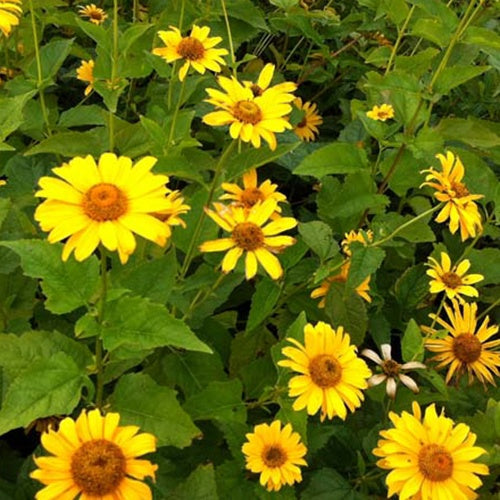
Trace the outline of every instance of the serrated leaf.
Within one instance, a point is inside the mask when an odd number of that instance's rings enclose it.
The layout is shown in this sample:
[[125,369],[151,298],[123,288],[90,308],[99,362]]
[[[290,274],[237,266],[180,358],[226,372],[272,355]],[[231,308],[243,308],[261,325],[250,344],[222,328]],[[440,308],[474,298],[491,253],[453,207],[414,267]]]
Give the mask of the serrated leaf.
[[165,500],[217,500],[219,497],[217,491],[217,485],[215,481],[215,476],[214,469],[212,464],[207,464],[205,465],[200,465],[191,473],[187,479],[179,484],[174,490],[167,493]]
[[310,483],[301,495],[301,500],[328,500],[332,499],[353,500],[368,500],[368,497],[356,491],[350,483],[340,474],[336,470],[328,468],[323,468],[313,474]]
[[333,238],[333,231],[328,225],[320,221],[310,221],[312,222],[299,223],[298,228],[299,233],[304,241],[311,250],[319,256],[321,261],[331,257],[338,252],[338,246],[336,242]]
[[434,91],[440,94],[446,95],[454,88],[478,76],[491,69],[491,66],[477,66],[455,65],[443,69],[439,75],[434,85]]
[[281,292],[281,286],[274,281],[266,277],[259,282],[253,295],[249,314],[246,327],[246,331],[249,332],[258,327],[272,312],[277,302]]
[[350,261],[349,271],[346,283],[346,290],[351,291],[361,284],[364,280],[366,278],[375,272],[381,265],[385,257],[385,251],[377,247],[364,246],[363,243],[355,242],[350,245],[350,247],[352,254]]
[[419,327],[413,318],[408,323],[401,341],[402,355],[404,362],[417,361],[422,361],[424,356],[423,337]]
[[483,249],[473,249],[468,253],[467,258],[471,263],[471,268],[468,273],[478,273],[483,275],[484,279],[477,285],[482,286],[489,284],[496,284],[500,283],[500,249],[496,248],[485,248]]
[[[27,93],[13,97],[4,97],[0,98],[0,142],[4,141],[7,137],[9,135],[20,127],[24,121],[23,109],[25,105],[36,93],[36,91],[32,91]],[[6,145],[1,149],[6,150],[11,150],[10,146]]]
[[[62,40],[55,40],[48,43],[40,49],[41,68],[42,72],[41,76],[43,81],[53,78],[57,73],[70,51],[73,43],[75,39],[64,39]],[[38,79],[38,69],[37,62],[34,60],[26,70],[26,74],[33,79]]]
[[91,130],[83,132],[64,132],[50,136],[28,150],[24,154],[27,156],[43,153],[53,153],[68,157],[77,156],[81,156],[89,154],[94,155],[98,155],[107,150],[107,138],[103,127],[97,127]]
[[396,282],[395,287],[395,295],[398,302],[404,310],[412,310],[420,304],[429,292],[429,279],[426,274],[426,269],[423,263],[418,265],[410,267],[403,274]]

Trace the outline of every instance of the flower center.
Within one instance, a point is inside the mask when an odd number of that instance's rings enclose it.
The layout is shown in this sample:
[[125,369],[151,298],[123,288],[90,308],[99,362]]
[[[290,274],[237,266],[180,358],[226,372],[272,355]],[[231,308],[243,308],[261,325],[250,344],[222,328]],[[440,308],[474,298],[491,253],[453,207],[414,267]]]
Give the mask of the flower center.
[[452,272],[447,272],[441,276],[441,279],[444,284],[449,288],[454,289],[462,285],[462,281],[460,277],[456,273]]
[[379,111],[378,114],[379,119],[383,120],[388,118],[389,117],[389,113],[385,111]]
[[183,58],[192,61],[196,61],[203,58],[205,52],[205,48],[201,42],[195,38],[191,37],[185,37],[179,42],[177,49],[178,54]]
[[259,86],[256,84],[252,84],[252,85],[250,88],[252,92],[254,97],[257,97],[263,94],[263,89]]
[[100,21],[102,20],[102,16],[101,12],[97,11],[91,11],[89,15],[91,19],[98,20],[96,21]]
[[249,101],[238,101],[234,106],[232,110],[233,114],[238,120],[243,122],[248,123],[255,125],[262,120],[262,114],[261,110],[258,105],[253,102]]
[[391,359],[385,361],[381,364],[382,372],[389,377],[397,377],[399,374],[401,365],[395,361]]
[[287,456],[284,450],[280,446],[276,445],[272,445],[264,449],[264,451],[262,455],[262,459],[267,467],[274,468],[282,466],[287,460]]
[[418,456],[418,465],[421,473],[430,481],[444,481],[451,477],[453,470],[453,459],[450,453],[442,446],[434,444],[429,444],[422,447]]
[[307,124],[307,119],[305,115],[300,122],[296,125],[296,128],[304,128]]
[[71,459],[71,473],[74,481],[85,495],[99,497],[113,493],[118,487],[120,483],[126,476],[126,459],[120,447],[112,442],[102,439],[85,442],[74,454]]
[[452,347],[454,355],[461,361],[466,364],[472,363],[473,362],[480,358],[482,347],[480,340],[474,335],[469,333],[462,333],[455,338],[453,342],[453,347]]
[[340,381],[342,374],[342,368],[339,362],[334,356],[326,354],[321,354],[312,359],[309,364],[309,370],[311,378],[314,384],[322,388],[327,388],[335,386]]
[[264,201],[264,197],[262,192],[257,188],[246,188],[241,194],[241,200],[246,208],[250,208],[260,201]]
[[252,251],[263,246],[264,240],[264,235],[261,228],[255,224],[250,222],[244,222],[236,225],[233,230],[232,237],[238,247],[242,248],[249,251]]
[[458,197],[464,197],[469,195],[470,193],[466,186],[463,183],[459,182],[452,182],[451,185],[451,189],[455,192],[455,196]]
[[83,199],[82,204],[85,214],[93,220],[101,222],[118,219],[121,216],[126,213],[128,206],[128,202],[126,197],[122,191],[112,184],[106,183],[96,184],[86,192]]

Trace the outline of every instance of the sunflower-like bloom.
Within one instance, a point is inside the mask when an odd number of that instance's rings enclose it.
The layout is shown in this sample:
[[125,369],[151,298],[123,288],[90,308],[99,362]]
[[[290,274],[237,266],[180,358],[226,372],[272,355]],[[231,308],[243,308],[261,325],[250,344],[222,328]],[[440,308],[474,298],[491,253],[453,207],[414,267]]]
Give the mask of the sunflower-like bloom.
[[151,214],[166,224],[169,232],[168,237],[172,236],[170,226],[179,226],[186,227],[186,222],[179,217],[188,212],[191,208],[190,206],[184,203],[184,199],[181,195],[179,191],[173,191],[167,195],[166,199],[169,203],[169,207],[160,211]]
[[0,179],[0,187],[6,185],[7,183],[7,181],[2,179]]
[[274,92],[285,94],[285,102],[292,102],[296,97],[292,94],[296,89],[297,87],[295,83],[286,81],[270,87],[270,85],[274,75],[275,66],[269,62],[263,68],[260,73],[256,83],[249,81],[243,81],[244,86],[251,89],[255,98],[263,94],[267,89],[272,88]]
[[304,115],[302,119],[293,129],[295,134],[303,141],[309,142],[315,140],[317,134],[319,134],[318,126],[323,123],[323,119],[317,112],[317,106],[315,103],[307,102],[303,102],[301,98],[296,98],[293,102],[296,108],[304,112]]
[[352,230],[348,233],[345,233],[344,238],[341,242],[341,247],[344,254],[350,257],[352,253],[350,249],[351,243],[355,242],[359,242],[366,246],[369,243],[373,241],[373,232],[370,230],[364,231],[362,230],[358,231]]
[[125,264],[135,249],[136,243],[133,232],[162,246],[165,245],[170,232],[168,226],[150,214],[171,208],[171,202],[166,198],[168,177],[163,175],[156,175],[150,172],[157,160],[150,156],[142,158],[134,166],[131,159],[124,156],[118,157],[112,153],[105,153],[100,156],[98,166],[91,156],[74,158],[67,163],[51,170],[62,179],[50,177],[42,177],[39,182],[41,189],[35,195],[47,199],[36,208],[35,217],[43,231],[49,231],[48,242],[53,243],[68,238],[61,257],[65,262],[74,249],[76,260],[81,261],[89,257],[101,242],[109,251],[118,251],[121,262]]
[[6,38],[9,36],[11,32],[13,27],[19,25],[19,19],[22,14],[22,0],[0,0],[0,30]]
[[400,500],[429,500],[442,499],[465,500],[478,498],[474,491],[483,484],[477,475],[487,475],[489,471],[486,465],[472,462],[487,451],[475,445],[476,436],[467,425],[460,423],[456,425],[452,419],[445,417],[443,412],[438,416],[434,403],[425,409],[424,417],[417,402],[412,403],[413,415],[403,410],[401,417],[392,411],[388,414],[395,428],[380,431],[381,439],[372,453],[381,458],[376,462],[380,468],[391,470],[386,479],[388,490],[388,498],[398,494]]
[[103,9],[98,7],[94,4],[90,4],[88,5],[79,7],[79,15],[84,18],[88,18],[91,23],[98,25],[102,24],[106,20],[108,16]]
[[331,419],[335,416],[339,416],[343,421],[347,417],[347,408],[352,412],[359,407],[364,399],[362,390],[368,387],[367,380],[372,374],[364,361],[356,355],[356,347],[350,344],[350,337],[341,326],[335,330],[329,325],[323,322],[319,322],[314,326],[308,323],[304,329],[304,345],[292,338],[286,339],[296,347],[284,347],[281,352],[289,359],[278,361],[279,366],[287,367],[301,374],[292,378],[289,383],[289,396],[297,398],[292,406],[294,410],[299,411],[306,408],[309,415],[314,415],[321,409],[321,422],[327,417]]
[[86,61],[82,59],[80,66],[76,69],[77,75],[77,79],[84,82],[88,82],[88,86],[85,88],[84,95],[86,96],[90,94],[94,88],[93,85],[95,81],[93,73],[95,62],[92,60]]
[[271,215],[276,212],[277,204],[274,199],[269,199],[261,203],[256,204],[249,210],[239,207],[227,207],[219,203],[214,203],[216,211],[206,209],[206,213],[224,230],[231,233],[231,237],[204,242],[200,247],[201,252],[214,252],[228,250],[222,262],[222,271],[227,273],[234,269],[240,257],[246,252],[245,265],[246,279],[251,279],[256,275],[259,262],[272,279],[279,279],[284,272],[278,259],[274,254],[295,243],[294,237],[277,234],[297,226],[297,220],[292,217],[281,217],[266,224]]
[[426,274],[433,278],[429,284],[431,293],[438,293],[445,291],[447,297],[451,299],[456,298],[460,301],[463,301],[461,295],[465,295],[471,297],[478,297],[478,291],[472,285],[483,280],[484,276],[477,274],[466,274],[470,267],[470,261],[466,259],[462,260],[457,266],[451,266],[451,261],[449,256],[446,252],[441,252],[441,263],[431,257],[428,258],[431,269],[427,270]]
[[470,194],[466,185],[462,182],[465,172],[464,167],[459,157],[448,151],[445,156],[441,154],[436,155],[440,162],[442,167],[442,172],[439,172],[432,168],[423,171],[428,173],[422,186],[426,185],[438,190],[433,194],[437,200],[445,204],[435,219],[439,224],[449,219],[449,228],[452,235],[460,228],[461,239],[463,241],[470,237],[475,237],[478,231],[482,231],[482,219],[475,201],[484,197],[481,195]]
[[141,481],[148,476],[154,480],[157,466],[146,460],[135,458],[156,451],[156,438],[152,434],[144,433],[138,434],[139,426],[119,426],[120,414],[111,412],[103,417],[98,409],[87,412],[83,410],[76,421],[69,417],[61,421],[58,431],[50,430],[41,436],[42,446],[54,456],[33,457],[38,468],[29,475],[47,486],[36,494],[36,500],[53,500],[60,499],[71,500],[77,497],[83,499],[105,499],[149,500],[153,498],[150,488]]
[[271,425],[265,424],[260,424],[254,427],[254,432],[246,434],[247,442],[243,444],[242,449],[246,459],[246,468],[254,473],[260,473],[260,484],[267,487],[267,491],[279,491],[284,484],[292,485],[303,480],[299,466],[307,466],[306,462],[303,457],[307,454],[307,447],[300,442],[300,436],[297,432],[293,432],[291,424],[287,424],[282,429],[280,420],[274,420]]
[[272,150],[276,149],[277,145],[275,133],[284,131],[292,128],[286,116],[292,111],[292,107],[289,103],[291,94],[277,90],[273,87],[267,89],[262,94],[255,97],[251,89],[247,86],[243,85],[235,78],[227,78],[220,76],[217,81],[226,93],[213,89],[206,89],[210,97],[206,101],[221,109],[210,113],[203,117],[204,123],[213,126],[219,126],[230,125],[229,130],[232,139],[240,138],[243,142],[251,142],[255,148],[261,147],[261,138],[267,142]]
[[369,118],[377,121],[381,121],[385,122],[388,119],[392,119],[394,116],[394,108],[389,104],[383,104],[380,106],[375,106],[369,111],[365,113]]
[[193,67],[199,74],[204,74],[207,69],[217,73],[221,71],[221,65],[225,65],[225,60],[221,57],[228,54],[227,49],[213,48],[222,41],[222,37],[208,37],[210,31],[210,27],[201,27],[193,25],[190,35],[183,38],[180,31],[177,27],[170,26],[170,31],[160,31],[157,33],[166,46],[153,49],[153,54],[157,55],[163,58],[167,63],[171,63],[180,59],[184,62],[179,71],[179,80],[183,82],[190,67]]
[[[437,369],[450,365],[445,379],[448,384],[454,374],[458,379],[464,372],[468,373],[469,384],[473,382],[474,376],[486,386],[486,382],[496,385],[492,374],[499,377],[500,353],[490,350],[500,345],[500,340],[486,341],[498,332],[499,326],[489,326],[489,316],[485,318],[481,325],[477,330],[477,303],[465,303],[461,305],[457,300],[452,300],[453,309],[446,305],[444,307],[449,319],[449,323],[434,314],[428,315],[442,326],[449,333],[444,339],[432,338],[425,341],[425,346],[429,351],[439,353],[431,359],[438,362]],[[435,335],[437,330],[423,326],[422,330],[428,334]]]

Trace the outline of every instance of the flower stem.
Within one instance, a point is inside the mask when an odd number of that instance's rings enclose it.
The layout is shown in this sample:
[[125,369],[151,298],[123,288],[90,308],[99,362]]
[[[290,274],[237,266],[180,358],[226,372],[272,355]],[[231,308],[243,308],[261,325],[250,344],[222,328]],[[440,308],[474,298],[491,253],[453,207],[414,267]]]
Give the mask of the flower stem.
[[182,102],[184,94],[185,86],[185,78],[181,83],[179,95],[177,100],[172,118],[166,149],[167,152],[172,145],[174,137],[176,123]]
[[234,48],[229,20],[225,3],[225,0],[221,0],[221,5],[223,10],[226,27],[227,32],[231,58],[231,63],[232,67],[233,75],[236,79],[237,74],[237,70],[236,63]]
[[[96,341],[95,352],[96,363],[97,381],[95,404],[98,408],[102,407],[103,398],[104,380],[103,344],[102,340],[99,336]],[[106,251],[102,245],[100,249],[101,277],[101,287],[98,308],[98,313],[97,320],[99,325],[102,325],[104,318],[105,307],[107,296],[108,283],[107,278],[107,260]]]
[[[118,0],[113,0],[113,50],[111,72],[111,88],[114,89],[116,77],[117,70],[118,52]],[[109,151],[113,152],[114,148],[114,113],[109,109],[108,131],[109,135]]]
[[396,55],[402,39],[405,33],[407,27],[415,9],[416,5],[413,5],[410,9],[408,14],[401,28],[398,32],[398,36],[395,43],[392,51],[385,71],[385,75],[389,74],[390,69]]

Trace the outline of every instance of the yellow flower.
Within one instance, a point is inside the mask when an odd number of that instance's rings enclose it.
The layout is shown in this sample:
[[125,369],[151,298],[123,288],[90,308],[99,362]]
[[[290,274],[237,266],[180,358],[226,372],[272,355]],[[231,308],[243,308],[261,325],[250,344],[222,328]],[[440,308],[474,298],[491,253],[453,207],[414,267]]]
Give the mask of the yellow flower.
[[478,231],[482,230],[481,216],[474,200],[482,199],[484,195],[478,195],[470,194],[466,186],[462,181],[465,173],[464,167],[459,157],[448,151],[445,156],[440,154],[436,155],[440,162],[442,167],[442,172],[439,172],[432,168],[422,171],[428,173],[422,186],[426,185],[438,190],[433,194],[437,200],[446,204],[439,213],[435,220],[439,223],[444,222],[448,219],[450,220],[449,225],[450,232],[454,234],[460,226],[461,240],[463,241],[470,237],[475,237]]
[[3,186],[7,184],[7,182],[5,180],[1,179],[0,180],[0,186]]
[[265,424],[255,425],[253,433],[246,433],[247,442],[243,444],[242,449],[246,459],[246,468],[254,473],[260,473],[260,484],[267,487],[267,491],[279,491],[284,484],[292,485],[303,480],[299,466],[307,466],[306,462],[303,457],[307,454],[307,447],[300,442],[300,435],[296,432],[292,432],[292,424],[287,424],[282,429],[280,420],[274,420],[271,425]]
[[343,326],[338,327],[336,331],[329,325],[323,322],[318,322],[316,326],[308,323],[304,329],[305,346],[292,338],[286,339],[297,347],[284,347],[281,352],[289,359],[279,361],[278,365],[291,368],[295,372],[301,373],[289,381],[289,397],[298,397],[292,406],[294,410],[299,411],[306,408],[309,415],[315,415],[321,408],[321,420],[338,416],[344,421],[347,415],[347,408],[353,413],[365,398],[361,390],[368,387],[367,379],[372,375],[365,362],[356,355],[356,347],[350,344],[350,337],[348,333],[344,333]]
[[344,238],[341,242],[341,247],[343,251],[347,256],[351,256],[350,244],[354,242],[359,242],[366,246],[369,243],[373,241],[373,233],[371,230],[363,231],[358,231],[352,230],[348,233],[345,233]]
[[377,121],[381,121],[385,122],[386,120],[394,117],[394,110],[391,104],[383,104],[380,106],[375,106],[369,111],[365,114],[370,118]]
[[475,274],[465,275],[470,267],[470,261],[465,259],[452,268],[449,255],[445,252],[441,252],[441,264],[436,259],[429,257],[430,264],[428,264],[431,268],[425,273],[434,279],[429,282],[431,293],[438,293],[445,291],[448,298],[452,299],[456,298],[461,301],[463,301],[461,294],[471,297],[478,297],[478,291],[471,285],[483,280],[483,276],[479,274]]
[[208,37],[210,31],[210,27],[200,27],[193,25],[190,35],[183,38],[178,28],[170,26],[170,31],[159,31],[158,34],[161,40],[165,43],[166,47],[157,48],[153,49],[153,54],[160,56],[167,62],[170,63],[180,59],[184,62],[179,71],[179,80],[183,81],[190,67],[193,67],[198,73],[203,74],[208,69],[217,73],[221,71],[221,65],[225,65],[225,60],[221,57],[228,54],[228,50],[213,48],[222,41],[222,37]]
[[230,125],[229,130],[232,139],[240,138],[243,142],[251,142],[255,148],[261,147],[261,137],[267,142],[272,150],[276,149],[277,145],[275,134],[292,128],[287,118],[292,109],[290,103],[290,94],[285,92],[275,90],[273,87],[267,89],[261,95],[254,97],[252,90],[234,78],[218,77],[218,83],[227,94],[215,89],[206,89],[210,97],[206,101],[222,109],[208,114],[202,118],[205,123],[212,126],[219,126]]
[[77,68],[77,78],[81,81],[89,83],[84,92],[85,96],[89,95],[93,89],[93,85],[95,80],[93,74],[95,63],[93,60],[86,61],[82,60],[79,68]]
[[88,18],[91,23],[98,25],[102,24],[108,17],[105,11],[94,4],[90,4],[88,5],[79,7],[79,16]]
[[13,27],[19,25],[19,19],[22,14],[22,0],[0,0],[0,30],[6,38],[9,36]]
[[152,496],[150,488],[141,481],[146,477],[155,478],[155,473],[158,467],[148,460],[138,459],[136,457],[156,451],[156,438],[151,434],[145,433],[137,434],[139,428],[135,426],[118,426],[120,418],[119,413],[109,413],[102,417],[100,411],[96,409],[88,412],[82,411],[76,421],[69,417],[61,421],[58,431],[51,430],[41,435],[41,441],[44,448],[54,456],[33,457],[38,468],[29,475],[47,486],[36,494],[36,500],[74,499],[77,495],[82,499],[121,498],[129,500],[151,500]]
[[307,102],[303,103],[301,98],[297,98],[293,101],[295,106],[295,107],[304,112],[304,115],[302,119],[294,128],[295,134],[303,141],[309,142],[315,140],[315,134],[319,134],[319,131],[317,127],[323,123],[323,119],[317,112],[317,106],[315,103]]
[[412,403],[413,414],[403,411],[400,416],[393,412],[388,413],[395,428],[379,431],[382,439],[378,441],[378,447],[373,450],[373,454],[381,458],[376,462],[380,468],[391,470],[386,479],[388,490],[388,498],[398,494],[400,500],[428,500],[443,499],[464,500],[478,498],[473,491],[483,484],[476,474],[487,475],[489,471],[486,465],[472,462],[478,457],[486,453],[483,448],[475,446],[476,436],[467,425],[460,423],[456,426],[452,419],[445,417],[444,413],[438,416],[434,403],[426,408],[423,420],[421,410],[417,402]]
[[186,226],[185,222],[179,217],[187,212],[192,208],[188,205],[184,204],[184,200],[179,191],[174,191],[169,193],[166,198],[169,203],[169,207],[151,214],[166,224],[169,232],[167,237],[171,237],[171,231],[170,226],[177,226],[179,225],[185,228]]
[[[444,339],[432,338],[425,341],[425,346],[429,351],[439,353],[431,359],[439,363],[437,369],[450,365],[445,379],[448,384],[454,374],[458,379],[464,372],[468,373],[469,384],[473,382],[474,376],[486,386],[486,382],[496,385],[492,373],[496,376],[500,375],[499,369],[500,365],[500,353],[490,350],[500,345],[500,340],[486,341],[498,332],[499,326],[488,326],[489,320],[487,315],[477,332],[477,303],[465,303],[461,305],[456,300],[452,300],[453,310],[447,305],[443,306],[449,318],[449,323],[434,314],[428,315],[442,326],[449,333]],[[422,330],[428,334],[436,335],[436,331],[432,328],[423,326]],[[462,313],[460,307],[464,308]]]
[[53,243],[68,238],[61,257],[65,262],[74,249],[76,260],[81,261],[89,257],[101,242],[109,251],[118,251],[121,262],[125,264],[135,249],[136,243],[133,232],[162,246],[165,245],[170,232],[169,227],[149,213],[171,208],[171,202],[166,198],[168,177],[163,175],[153,175],[151,170],[157,160],[150,156],[142,158],[134,166],[131,159],[124,156],[118,157],[112,153],[105,153],[100,156],[98,166],[91,156],[74,158],[67,163],[51,170],[62,179],[50,177],[42,177],[39,182],[41,189],[35,195],[48,199],[39,205],[35,212],[35,219],[39,222],[43,231],[50,231],[48,242]]
[[295,83],[291,82],[283,82],[271,87],[269,87],[274,75],[275,65],[269,63],[264,66],[259,75],[257,82],[255,83],[248,81],[243,81],[244,85],[252,90],[254,97],[257,97],[263,94],[267,89],[272,88],[274,92],[286,94],[286,102],[292,102],[295,98],[291,93],[295,91],[297,87]]

